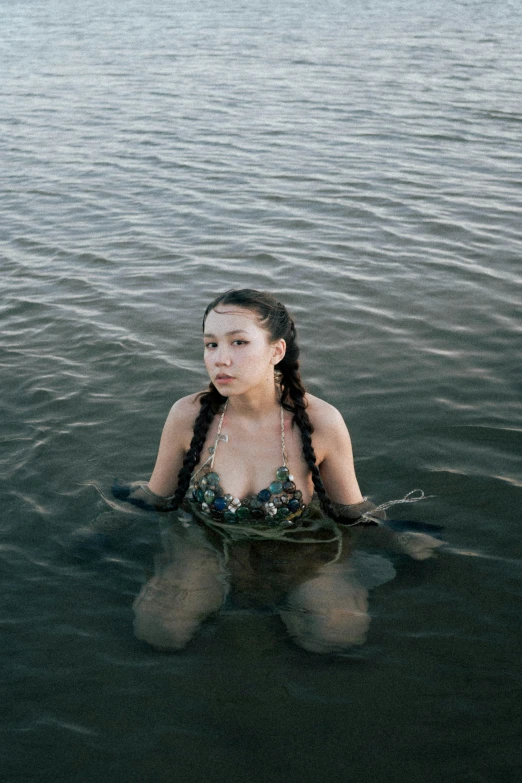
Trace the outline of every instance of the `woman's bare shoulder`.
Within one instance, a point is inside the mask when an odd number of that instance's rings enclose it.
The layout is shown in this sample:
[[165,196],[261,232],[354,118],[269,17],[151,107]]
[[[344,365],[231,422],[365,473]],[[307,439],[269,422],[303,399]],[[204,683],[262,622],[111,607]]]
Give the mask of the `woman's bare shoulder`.
[[197,393],[191,394],[178,399],[171,407],[167,418],[167,422],[174,424],[179,427],[186,427],[191,429],[200,410],[200,399],[201,392]]
[[311,394],[306,394],[307,406],[307,412],[316,433],[330,433],[339,429],[346,430],[346,425],[342,416],[338,409],[329,403]]
[[351,440],[349,432],[343,417],[335,407],[325,401],[307,394],[309,403],[308,408],[308,414],[314,429],[313,438],[317,461],[323,471],[327,471],[326,475],[335,476],[332,486],[336,486],[340,482],[345,481],[346,476],[342,477],[336,475],[337,465],[343,465],[346,471],[350,465],[352,479],[347,497],[359,496],[360,494],[353,471],[353,457]]

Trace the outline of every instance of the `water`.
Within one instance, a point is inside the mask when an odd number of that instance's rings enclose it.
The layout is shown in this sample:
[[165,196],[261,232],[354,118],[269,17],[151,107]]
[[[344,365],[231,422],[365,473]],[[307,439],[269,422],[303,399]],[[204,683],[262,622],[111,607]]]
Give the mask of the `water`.
[[[383,0],[241,4],[128,0],[116,4],[2,0],[1,152],[3,189],[1,204],[2,525],[3,780],[10,781],[135,781],[314,780],[511,782],[520,776],[518,729],[520,673],[520,458],[522,438],[520,384],[521,12],[516,2]],[[165,414],[174,400],[204,384],[199,335],[201,311],[217,291],[248,284],[277,292],[296,316],[308,389],[338,406],[350,426],[361,488],[379,502],[400,496],[417,486],[435,497],[415,508],[416,518],[444,526],[448,549],[425,563],[392,558],[398,576],[370,593],[371,624],[367,644],[346,657],[317,656],[292,645],[276,616],[247,610],[223,612],[183,653],[167,656],[146,649],[133,637],[131,604],[144,581],[155,539],[155,525],[141,529],[141,540],[99,563],[70,562],[58,547],[105,509],[89,480],[106,488],[115,474],[127,480],[149,476]]]

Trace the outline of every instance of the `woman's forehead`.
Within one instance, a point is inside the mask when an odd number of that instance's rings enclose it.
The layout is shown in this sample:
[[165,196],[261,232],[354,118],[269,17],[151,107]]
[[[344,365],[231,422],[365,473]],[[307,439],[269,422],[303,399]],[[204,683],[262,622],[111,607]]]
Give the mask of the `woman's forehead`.
[[251,332],[254,330],[263,330],[259,323],[259,317],[257,313],[247,309],[232,305],[222,305],[216,310],[211,310],[208,315],[205,322],[205,334],[211,333],[215,334],[220,333],[225,333],[231,330],[242,330]]

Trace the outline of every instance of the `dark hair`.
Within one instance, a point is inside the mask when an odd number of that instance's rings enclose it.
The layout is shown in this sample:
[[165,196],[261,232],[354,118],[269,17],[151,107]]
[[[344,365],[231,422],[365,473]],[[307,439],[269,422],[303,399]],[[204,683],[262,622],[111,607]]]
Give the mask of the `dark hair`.
[[[281,374],[281,403],[284,409],[293,412],[293,421],[298,427],[301,433],[304,458],[311,472],[314,486],[319,498],[322,509],[332,518],[336,516],[323,484],[317,464],[311,436],[314,429],[306,410],[307,405],[304,388],[299,371],[299,348],[297,344],[295,325],[286,308],[271,294],[251,289],[238,289],[225,292],[214,299],[207,307],[203,319],[203,329],[208,314],[219,305],[233,305],[255,311],[259,317],[260,324],[268,333],[272,341],[284,339],[286,343],[286,352],[284,358],[275,367]],[[176,509],[180,506],[187,491],[192,473],[199,460],[211,422],[227,400],[211,382],[208,390],[200,395],[200,410],[194,424],[194,434],[178,475],[178,486],[172,500],[172,507]]]

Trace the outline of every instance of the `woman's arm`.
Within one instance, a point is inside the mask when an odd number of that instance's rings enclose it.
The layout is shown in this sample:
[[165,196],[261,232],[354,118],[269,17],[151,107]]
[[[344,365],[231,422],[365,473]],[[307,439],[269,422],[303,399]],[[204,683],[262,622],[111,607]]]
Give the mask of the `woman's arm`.
[[148,484],[148,489],[157,496],[169,497],[173,495],[177,487],[177,476],[182,466],[185,454],[189,448],[193,433],[193,426],[200,409],[199,402],[196,395],[190,395],[179,400],[173,405],[167,417],[162,433],[157,457],[154,469]]
[[[374,504],[362,497],[355,473],[350,436],[340,413],[333,406],[310,396],[309,415],[315,429],[313,436],[314,447],[323,482],[335,509],[340,514],[337,520],[341,525],[345,519],[347,524],[354,524],[361,515],[367,513],[375,519],[387,520],[385,511],[377,509]],[[384,522],[370,528],[368,535],[374,538],[373,542],[392,551],[408,555],[415,560],[424,560],[433,556],[436,549],[445,543],[423,532],[409,531],[398,533]]]
[[[375,505],[361,494],[355,472],[351,440],[345,422],[337,409],[322,400],[309,396],[309,416],[314,426],[313,443],[322,480],[335,512],[337,520],[340,524],[353,525],[366,513],[380,519],[386,519],[385,511],[377,510]],[[375,524],[366,519],[365,524]]]
[[171,510],[171,499],[177,487],[177,479],[179,471],[182,466],[185,454],[189,447],[193,432],[193,425],[200,408],[196,394],[181,399],[172,406],[164,425],[155,466],[149,482],[137,481],[127,484],[114,483],[112,487],[112,494],[118,499],[145,510],[167,511]]
[[329,497],[333,502],[350,505],[361,503],[363,499],[358,483],[355,472],[351,440],[345,423],[339,411],[331,405],[310,395],[308,413],[314,428],[313,443],[322,480]]

